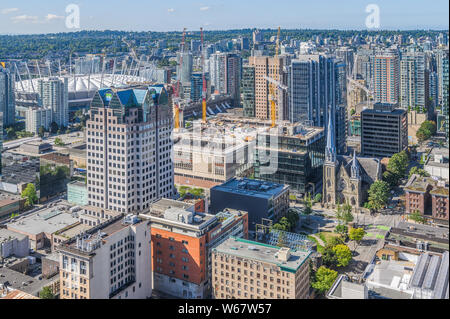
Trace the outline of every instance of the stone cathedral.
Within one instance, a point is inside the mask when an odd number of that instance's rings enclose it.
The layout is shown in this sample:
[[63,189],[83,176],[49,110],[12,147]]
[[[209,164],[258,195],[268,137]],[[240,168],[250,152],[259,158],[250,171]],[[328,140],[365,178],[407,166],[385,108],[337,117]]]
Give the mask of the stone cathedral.
[[355,151],[353,157],[347,156],[337,155],[334,136],[335,132],[331,113],[328,122],[327,143],[325,153],[325,158],[323,178],[323,202],[327,208],[335,208],[340,204],[348,203],[355,209],[363,206],[368,198],[368,191],[372,183],[382,178],[382,170],[380,161],[375,158],[369,158],[357,157]]

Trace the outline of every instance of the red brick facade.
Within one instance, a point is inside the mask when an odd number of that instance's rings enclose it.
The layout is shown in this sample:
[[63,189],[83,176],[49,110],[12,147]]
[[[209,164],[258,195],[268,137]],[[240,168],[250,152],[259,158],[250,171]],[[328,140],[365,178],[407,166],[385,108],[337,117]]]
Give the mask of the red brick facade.
[[449,197],[447,196],[441,196],[434,194],[432,194],[432,212],[433,218],[449,220]]

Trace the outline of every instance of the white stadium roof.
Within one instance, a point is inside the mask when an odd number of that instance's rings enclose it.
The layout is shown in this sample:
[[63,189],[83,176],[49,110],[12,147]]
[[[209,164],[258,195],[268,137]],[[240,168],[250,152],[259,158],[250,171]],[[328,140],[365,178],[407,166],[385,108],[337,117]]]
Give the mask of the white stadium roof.
[[[68,79],[69,103],[81,103],[90,101],[97,90],[104,88],[125,86],[130,83],[148,82],[148,79],[142,77],[129,75],[111,74],[94,74],[90,75],[84,75],[66,76]],[[16,91],[19,93],[32,93],[35,89],[37,91],[39,78],[31,80],[24,80],[16,82]],[[49,79],[49,77],[44,77],[41,79]],[[58,76],[54,76],[52,77],[63,78]]]

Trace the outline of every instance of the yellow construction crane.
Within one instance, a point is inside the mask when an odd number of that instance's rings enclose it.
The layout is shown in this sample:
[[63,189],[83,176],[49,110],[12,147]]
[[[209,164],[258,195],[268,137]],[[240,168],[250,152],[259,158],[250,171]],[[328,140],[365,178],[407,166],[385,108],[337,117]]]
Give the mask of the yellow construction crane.
[[[271,115],[272,127],[273,129],[276,125],[276,95],[275,97],[276,85],[272,81],[269,85],[269,95],[271,106]],[[278,58],[279,54],[278,55],[279,50],[280,36],[281,29],[279,26],[276,42],[276,46],[274,60],[274,78],[275,82],[278,82],[278,78],[279,64]]]

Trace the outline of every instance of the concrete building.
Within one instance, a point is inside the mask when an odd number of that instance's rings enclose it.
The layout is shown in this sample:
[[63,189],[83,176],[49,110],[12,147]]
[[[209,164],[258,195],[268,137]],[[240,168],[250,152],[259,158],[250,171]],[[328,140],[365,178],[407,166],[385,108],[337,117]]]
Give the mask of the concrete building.
[[361,152],[363,156],[378,157],[389,157],[404,150],[408,145],[408,130],[407,111],[402,109],[396,109],[394,105],[389,104],[375,103],[372,109],[366,109],[361,112]]
[[425,68],[425,55],[421,52],[409,52],[401,56],[400,67],[400,107],[404,109],[413,108],[417,107],[424,111],[425,111],[429,103],[428,98],[429,94],[428,87],[428,79],[426,79]]
[[211,188],[210,193],[211,201],[210,212],[215,214],[226,208],[242,209],[248,211],[249,217],[249,230],[255,231],[255,226],[262,223],[262,219],[270,219],[276,222],[287,214],[289,207],[289,186],[256,180],[242,179],[233,179],[221,185]]
[[90,119],[87,123],[87,171],[88,205],[95,208],[125,213],[136,212],[149,207],[151,203],[162,197],[170,197],[174,196],[173,164],[170,158],[173,144],[171,137],[173,126],[172,108],[166,90],[161,86],[146,88],[136,88],[112,90],[106,89],[97,92],[91,104]]
[[38,210],[26,216],[20,217],[7,224],[7,229],[14,232],[28,236],[30,243],[30,248],[37,250],[51,247],[53,240],[53,234],[71,225],[78,223],[78,219],[70,214],[62,204],[61,206]]
[[41,100],[41,104],[43,108],[52,110],[52,122],[54,122],[60,127],[67,127],[69,122],[68,88],[68,78],[64,78],[50,77],[52,78],[38,80],[38,90]]
[[27,236],[7,229],[0,229],[0,259],[7,258],[11,256],[19,257],[19,258],[28,256],[30,247],[29,240]]
[[[264,120],[271,119],[271,107],[269,97],[269,83],[266,78],[267,77],[277,80],[284,85],[287,85],[287,79],[284,72],[285,61],[285,57],[278,57],[277,60],[273,57],[263,56],[251,56],[249,59],[249,66],[255,67],[255,112],[256,118]],[[276,89],[275,92],[275,99],[277,108],[276,111],[277,120],[289,120],[287,93],[286,91]]]
[[409,288],[413,290],[413,299],[449,299],[449,252],[445,251],[441,256],[433,255],[426,253],[422,254],[419,258],[413,272]]
[[42,126],[46,130],[50,129],[50,125],[52,122],[52,110],[38,107],[31,107],[27,109],[25,121],[26,125],[26,131],[33,133],[37,135],[39,134],[39,130]]
[[216,215],[195,213],[195,205],[177,201],[162,199],[152,205],[149,211],[145,212],[139,216],[148,220],[151,234],[152,252],[152,266],[154,277],[154,289],[182,299],[205,299],[211,296],[211,249],[218,245],[231,236],[247,238],[248,220],[247,212],[228,209],[222,211]]
[[282,248],[238,238],[230,238],[212,250],[212,272],[213,298],[218,299],[310,299],[309,265],[310,251],[292,250],[288,248]]
[[395,52],[388,52],[381,54],[376,54],[373,58],[373,81],[375,97],[376,102],[395,104],[399,102],[400,92],[400,60],[398,54]]
[[10,218],[11,214],[19,213],[23,208],[25,200],[23,199],[11,197],[7,196],[9,197],[5,199],[0,199],[0,219],[6,218]]
[[[180,83],[184,86],[190,86],[191,77],[193,69],[193,56],[191,52],[178,52],[177,55],[177,61],[179,62],[177,68],[177,80],[180,80]],[[182,65],[180,66],[181,57],[183,58]]]
[[449,180],[449,149],[447,148],[438,149],[434,148],[429,155],[424,165],[424,169],[432,176],[442,179],[448,182]]
[[241,103],[240,93],[240,89],[242,73],[242,59],[239,54],[229,53],[215,53],[210,56],[210,67],[211,85],[216,93],[230,95],[233,99],[233,107],[239,107]]
[[120,216],[96,227],[81,236],[69,240],[61,244],[57,249],[60,254],[60,299],[147,299],[151,297],[152,291],[152,268],[150,262],[150,233],[147,222],[134,215],[127,215],[126,217]]
[[9,69],[5,68],[0,64],[0,111],[3,115],[3,119],[2,126],[4,127],[15,124],[15,107],[16,109],[14,90],[15,92],[15,83],[14,74],[9,71]]

